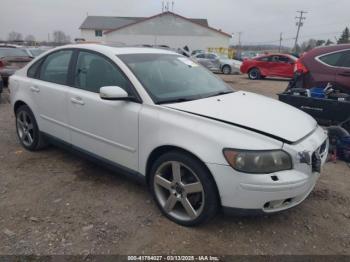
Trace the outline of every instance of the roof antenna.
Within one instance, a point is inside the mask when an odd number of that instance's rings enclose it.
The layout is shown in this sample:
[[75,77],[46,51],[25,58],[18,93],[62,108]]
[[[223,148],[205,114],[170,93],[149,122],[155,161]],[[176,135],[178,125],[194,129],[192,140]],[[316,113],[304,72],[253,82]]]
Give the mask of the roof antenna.
[[174,12],[174,1],[172,1],[172,12]]
[[162,1],[162,14],[164,11],[164,1]]

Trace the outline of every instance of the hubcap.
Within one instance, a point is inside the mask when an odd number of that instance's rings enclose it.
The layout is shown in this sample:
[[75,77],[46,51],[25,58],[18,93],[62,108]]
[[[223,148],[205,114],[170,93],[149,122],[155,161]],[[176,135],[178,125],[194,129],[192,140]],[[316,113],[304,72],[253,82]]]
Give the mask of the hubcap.
[[155,196],[167,214],[179,220],[188,221],[196,219],[202,212],[204,205],[204,192],[203,187],[197,175],[187,166],[177,161],[171,161],[163,163],[157,170],[154,180]]
[[223,72],[224,70],[224,74],[229,74],[230,72],[230,71],[229,67],[224,67]]
[[256,79],[258,74],[257,75],[257,71],[256,70],[252,70],[250,73],[251,78]]
[[27,146],[31,146],[34,140],[34,130],[32,121],[29,115],[24,111],[22,111],[18,113],[17,118],[17,129],[19,138],[24,145]]

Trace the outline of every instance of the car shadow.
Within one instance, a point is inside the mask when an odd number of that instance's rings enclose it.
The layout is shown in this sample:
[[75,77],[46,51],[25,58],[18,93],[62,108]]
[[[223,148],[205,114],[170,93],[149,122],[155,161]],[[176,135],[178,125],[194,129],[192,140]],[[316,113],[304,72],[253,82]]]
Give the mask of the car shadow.
[[[265,81],[266,80],[271,81],[282,82],[280,81],[285,82],[289,82],[292,80],[288,78],[269,77],[267,77],[263,79],[259,79],[258,82],[259,80],[261,81]],[[250,79],[248,78],[250,77],[246,77],[245,79],[250,80]],[[252,81],[258,81],[256,80],[251,80]]]

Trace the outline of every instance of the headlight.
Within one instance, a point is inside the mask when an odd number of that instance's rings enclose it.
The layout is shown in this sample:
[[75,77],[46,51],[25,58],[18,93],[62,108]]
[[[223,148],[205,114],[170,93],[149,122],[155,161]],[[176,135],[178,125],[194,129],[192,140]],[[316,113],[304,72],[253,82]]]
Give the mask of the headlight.
[[290,155],[284,151],[280,150],[262,151],[239,150],[233,149],[224,149],[223,153],[227,161],[235,170],[246,173],[259,174],[264,174],[271,173],[284,170],[288,170],[292,169],[292,161]]

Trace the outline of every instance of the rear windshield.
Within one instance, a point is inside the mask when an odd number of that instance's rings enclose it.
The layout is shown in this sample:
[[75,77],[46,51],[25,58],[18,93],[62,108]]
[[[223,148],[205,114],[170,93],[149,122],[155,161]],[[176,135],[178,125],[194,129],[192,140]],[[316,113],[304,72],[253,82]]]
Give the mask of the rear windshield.
[[25,50],[17,48],[0,48],[0,58],[7,57],[23,57],[23,56],[27,57],[29,56],[27,52]]

